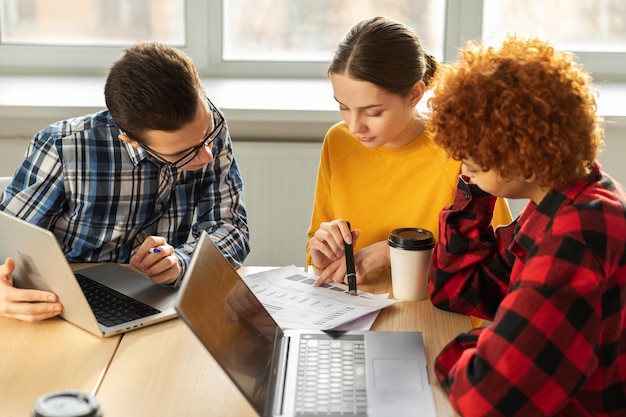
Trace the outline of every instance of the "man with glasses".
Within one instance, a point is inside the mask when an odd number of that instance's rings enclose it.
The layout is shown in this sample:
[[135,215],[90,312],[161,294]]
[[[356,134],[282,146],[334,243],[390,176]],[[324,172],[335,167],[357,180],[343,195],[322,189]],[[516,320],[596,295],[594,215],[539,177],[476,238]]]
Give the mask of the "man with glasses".
[[[243,183],[233,152],[231,139],[222,113],[207,97],[194,64],[186,55],[173,48],[158,43],[144,43],[131,46],[111,68],[105,84],[106,111],[54,123],[35,135],[0,203],[0,209],[53,231],[69,262],[108,262],[129,263],[158,283],[178,286],[181,281],[201,233],[208,233],[234,267],[241,266],[249,252],[249,234],[243,196]],[[41,320],[60,314],[62,309],[55,295],[49,292],[12,288],[10,276],[15,264],[9,261],[0,266],[0,315],[31,321]]]

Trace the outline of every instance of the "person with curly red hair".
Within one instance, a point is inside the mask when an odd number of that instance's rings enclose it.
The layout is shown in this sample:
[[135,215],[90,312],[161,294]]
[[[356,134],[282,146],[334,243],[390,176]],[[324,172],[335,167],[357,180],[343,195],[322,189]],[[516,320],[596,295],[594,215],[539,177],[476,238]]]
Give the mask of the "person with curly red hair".
[[[560,51],[544,40],[510,35],[498,47],[469,43],[454,64],[442,65],[435,78],[428,129],[437,144],[464,164],[454,203],[440,213],[439,241],[434,251],[431,281],[431,301],[440,308],[488,319],[488,325],[458,336],[437,357],[434,370],[457,412],[465,416],[626,416],[626,194],[622,186],[603,171],[597,159],[603,136],[602,121],[597,114],[591,76],[582,69],[571,53]],[[514,223],[493,229],[491,215],[497,197],[530,199]]]

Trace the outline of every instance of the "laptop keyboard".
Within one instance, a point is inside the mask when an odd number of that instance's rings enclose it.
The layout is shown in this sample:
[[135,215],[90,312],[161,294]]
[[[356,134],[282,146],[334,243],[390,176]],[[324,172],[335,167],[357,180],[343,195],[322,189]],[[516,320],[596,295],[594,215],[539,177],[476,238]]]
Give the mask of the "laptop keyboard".
[[299,357],[298,374],[296,385],[296,416],[338,415],[345,416],[367,416],[367,408],[364,341],[362,336],[343,336],[339,339],[334,339],[329,336],[306,335],[301,338]]
[[151,315],[159,313],[160,311],[139,301],[131,298],[117,291],[87,277],[78,273],[74,273],[88,301],[98,322],[103,325],[109,327]]

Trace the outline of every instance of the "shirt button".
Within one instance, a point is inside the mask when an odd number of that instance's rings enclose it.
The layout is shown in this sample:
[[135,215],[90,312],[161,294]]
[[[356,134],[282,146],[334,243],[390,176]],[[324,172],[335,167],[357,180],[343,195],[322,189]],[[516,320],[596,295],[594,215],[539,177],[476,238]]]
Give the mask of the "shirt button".
[[469,193],[465,193],[464,196],[465,199],[468,200],[469,200],[471,196],[470,195]]
[[159,212],[162,208],[162,204],[158,204],[157,206],[157,210],[159,210]]

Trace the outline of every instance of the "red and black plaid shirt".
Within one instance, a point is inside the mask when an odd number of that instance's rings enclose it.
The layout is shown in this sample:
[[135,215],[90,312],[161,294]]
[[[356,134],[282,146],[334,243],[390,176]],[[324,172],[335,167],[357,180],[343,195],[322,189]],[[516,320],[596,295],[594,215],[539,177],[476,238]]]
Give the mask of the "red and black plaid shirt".
[[494,231],[490,224],[495,198],[460,179],[454,204],[440,214],[440,239],[433,255],[431,298],[436,307],[493,320],[491,325],[458,336],[437,357],[435,366],[437,377],[448,394],[454,408],[463,416],[626,416],[626,194],[620,185],[600,171],[600,166],[596,163],[590,176],[571,187],[548,193],[538,207],[530,202],[517,220]]

